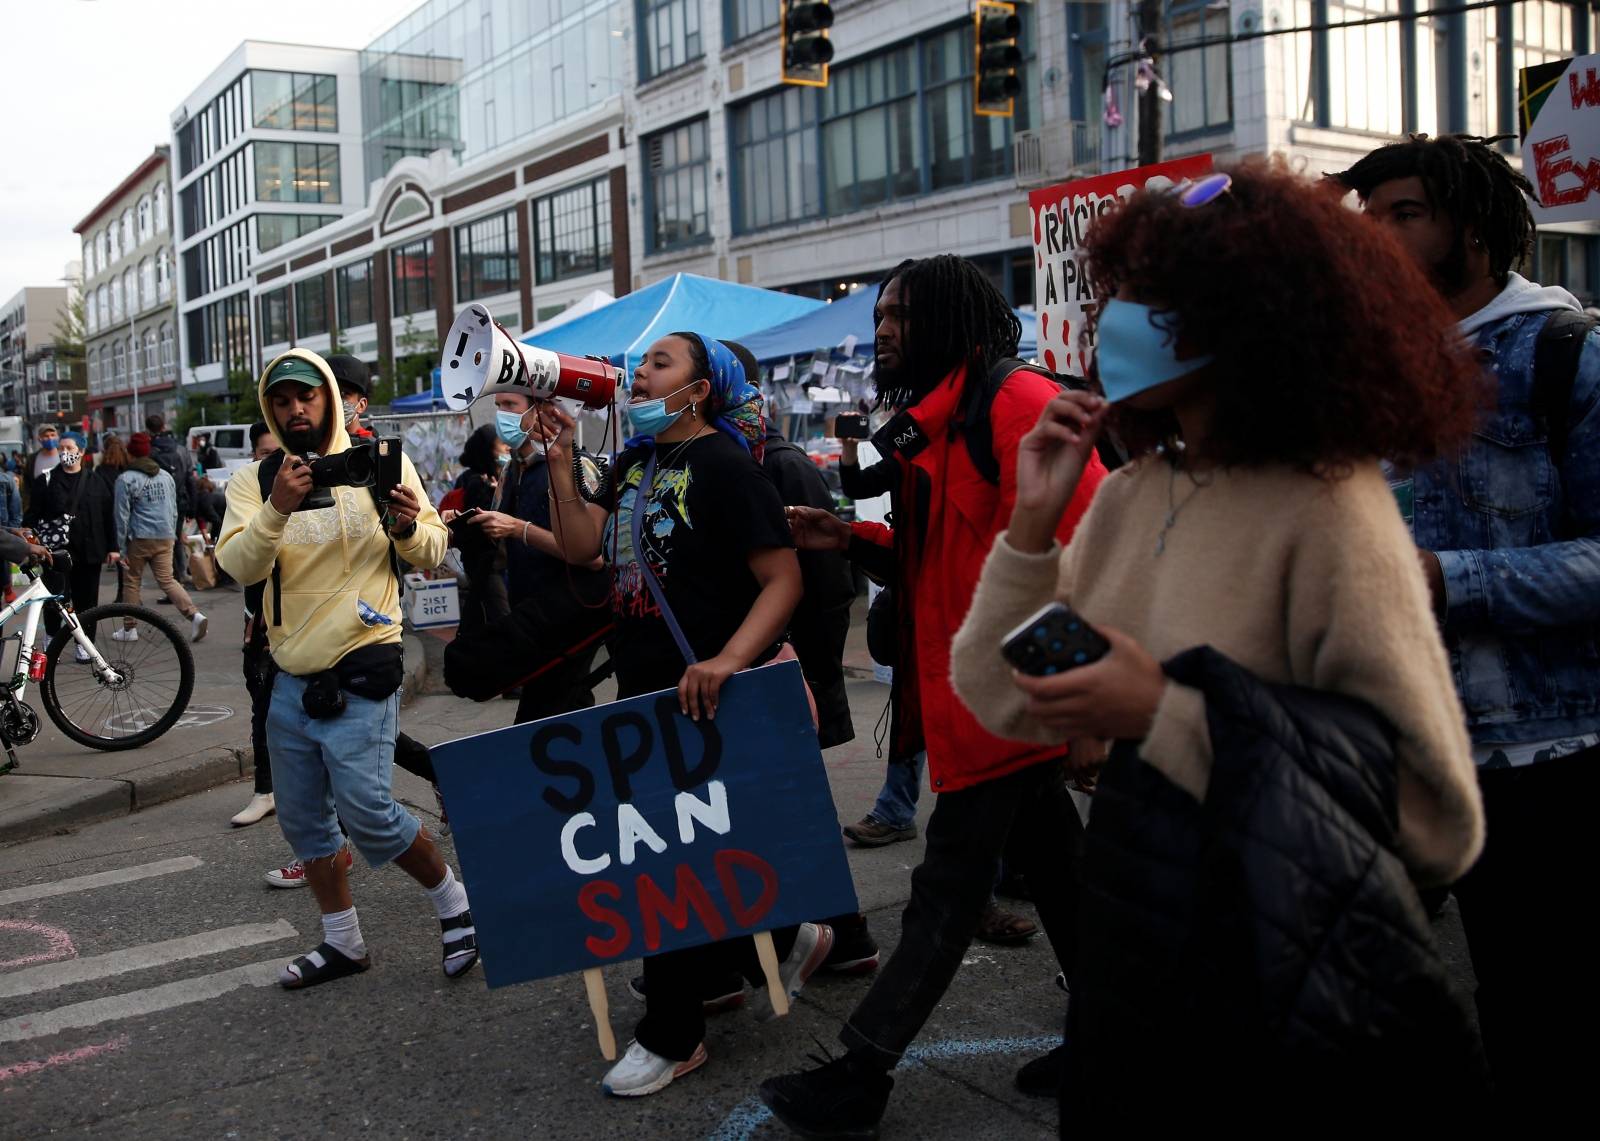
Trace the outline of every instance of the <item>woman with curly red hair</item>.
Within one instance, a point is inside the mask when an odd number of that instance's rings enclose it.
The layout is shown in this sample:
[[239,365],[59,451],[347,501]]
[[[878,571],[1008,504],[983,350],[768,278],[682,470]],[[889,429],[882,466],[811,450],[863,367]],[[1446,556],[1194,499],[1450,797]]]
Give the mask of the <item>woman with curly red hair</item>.
[[[1065,1052],[1064,1114],[1077,1126],[1102,1114],[1122,1121],[1229,1104],[1237,1122],[1240,1072],[1251,1075],[1246,1116],[1320,1093],[1351,1081],[1366,1097],[1437,1095],[1476,1080],[1476,1041],[1439,959],[1411,883],[1449,883],[1473,862],[1484,828],[1464,723],[1414,547],[1380,468],[1380,458],[1414,463],[1452,449],[1470,433],[1483,388],[1478,366],[1453,335],[1453,314],[1381,231],[1281,164],[1253,160],[1194,184],[1136,195],[1092,230],[1087,249],[1099,296],[1097,366],[1105,397],[1066,391],[1051,404],[1020,448],[1016,510],[994,547],[951,659],[956,691],[990,731],[1010,739],[1073,743],[1075,763],[1111,744],[1086,838],[1079,952]],[[1007,667],[996,632],[1021,626],[1052,599],[1067,603],[1110,642],[1103,659],[1043,677]],[[1106,480],[1065,552],[1053,531],[1108,418],[1137,457]],[[1177,1097],[1148,1097],[1163,1082]]]

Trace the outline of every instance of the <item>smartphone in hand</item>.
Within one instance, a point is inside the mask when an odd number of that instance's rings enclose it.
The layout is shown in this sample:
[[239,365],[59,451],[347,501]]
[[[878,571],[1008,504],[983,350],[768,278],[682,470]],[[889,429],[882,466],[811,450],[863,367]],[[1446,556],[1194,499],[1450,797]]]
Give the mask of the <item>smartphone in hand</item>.
[[448,526],[453,528],[468,523],[477,516],[482,514],[482,509],[475,507],[464,509],[449,522]]
[[847,439],[864,440],[869,438],[868,416],[861,413],[841,412],[835,417],[834,438],[843,440]]
[[1049,676],[1099,660],[1110,651],[1110,643],[1072,609],[1061,602],[1053,602],[1038,611],[1007,634],[1002,641],[1002,656],[1021,672],[1033,676]]

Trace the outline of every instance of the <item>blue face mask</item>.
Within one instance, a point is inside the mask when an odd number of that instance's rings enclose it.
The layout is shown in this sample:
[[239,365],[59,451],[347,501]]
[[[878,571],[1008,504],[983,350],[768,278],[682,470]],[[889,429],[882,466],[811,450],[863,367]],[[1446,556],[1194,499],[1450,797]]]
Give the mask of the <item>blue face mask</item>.
[[1189,374],[1211,363],[1214,358],[1208,355],[1180,360],[1176,357],[1176,338],[1170,313],[1137,303],[1111,299],[1101,309],[1096,328],[1096,363],[1106,399],[1115,403],[1162,384]]
[[627,409],[630,423],[636,434],[653,437],[668,429],[682,414],[685,409],[681,408],[675,412],[666,412],[666,399],[694,386],[696,381],[677,390],[665,397],[628,404]]
[[508,465],[511,458],[509,454],[497,454],[494,459],[498,467],[504,467]]
[[513,449],[520,448],[528,436],[528,431],[522,427],[521,421],[524,414],[520,414],[497,409],[495,424],[498,438]]

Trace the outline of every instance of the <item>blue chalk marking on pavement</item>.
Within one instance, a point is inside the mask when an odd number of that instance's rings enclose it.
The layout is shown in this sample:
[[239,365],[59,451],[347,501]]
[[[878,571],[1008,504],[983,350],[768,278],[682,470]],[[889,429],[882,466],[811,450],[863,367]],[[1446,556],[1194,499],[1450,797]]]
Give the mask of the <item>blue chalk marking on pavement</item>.
[[[1061,1044],[1060,1035],[1050,1036],[997,1038],[980,1040],[946,1040],[908,1049],[904,1061],[918,1063],[1010,1053],[1023,1054],[1053,1049]],[[759,1127],[774,1118],[771,1112],[758,1098],[751,1098],[738,1104],[715,1130],[708,1135],[707,1141],[748,1141]]]

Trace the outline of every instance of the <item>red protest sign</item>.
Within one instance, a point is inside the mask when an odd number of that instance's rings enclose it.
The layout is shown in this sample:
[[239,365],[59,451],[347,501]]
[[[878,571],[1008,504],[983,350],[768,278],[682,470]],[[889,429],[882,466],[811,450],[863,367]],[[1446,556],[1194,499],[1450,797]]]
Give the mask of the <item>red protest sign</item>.
[[1039,359],[1053,372],[1083,376],[1087,373],[1087,347],[1079,344],[1079,335],[1096,301],[1081,249],[1089,226],[1118,203],[1145,186],[1162,187],[1205,174],[1212,169],[1212,156],[1206,154],[1060,184],[1030,192],[1029,202],[1036,263],[1035,303],[1038,314]]

